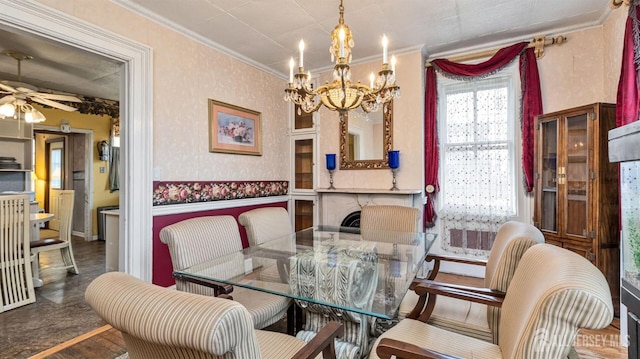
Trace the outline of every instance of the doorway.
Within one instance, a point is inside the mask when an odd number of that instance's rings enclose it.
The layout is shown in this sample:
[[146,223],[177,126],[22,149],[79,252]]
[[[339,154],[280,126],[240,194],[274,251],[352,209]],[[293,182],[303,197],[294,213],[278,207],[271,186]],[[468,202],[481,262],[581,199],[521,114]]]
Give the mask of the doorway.
[[120,270],[147,281],[152,281],[152,250],[153,246],[152,219],[152,193],[153,189],[152,166],[153,140],[149,130],[152,126],[153,101],[152,80],[152,48],[87,22],[81,21],[71,15],[51,8],[45,5],[17,2],[10,0],[0,0],[0,25],[34,36],[39,36],[60,44],[70,44],[74,47],[114,59],[121,63],[121,86],[120,90],[121,126],[123,130],[121,173],[127,173],[121,177],[120,190],[120,216],[126,219],[120,223]]
[[[86,241],[94,240],[93,229],[94,221],[92,213],[94,188],[93,182],[92,163],[86,160],[92,158],[93,131],[85,129],[74,129],[70,132],[61,132],[59,128],[50,126],[36,125],[34,129],[34,170],[38,176],[34,188],[39,206],[47,212],[55,213],[55,201],[50,200],[55,196],[56,192],[65,189],[75,190],[72,234],[81,237]],[[55,230],[56,222],[51,220],[48,227]]]

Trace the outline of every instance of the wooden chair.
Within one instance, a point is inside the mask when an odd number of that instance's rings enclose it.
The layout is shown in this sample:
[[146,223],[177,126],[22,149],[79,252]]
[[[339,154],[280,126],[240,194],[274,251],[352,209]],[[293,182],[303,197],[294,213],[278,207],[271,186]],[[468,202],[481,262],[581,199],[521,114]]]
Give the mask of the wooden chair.
[[[508,289],[519,262],[525,252],[533,246],[544,242],[544,238],[541,232],[532,225],[520,222],[510,221],[505,223],[499,228],[489,256],[487,260],[476,260],[457,257],[437,255],[427,255],[427,261],[434,261],[434,267],[427,279],[414,281],[414,285],[418,283],[427,283],[429,289],[420,296],[410,290],[400,307],[401,316],[414,319],[420,317],[434,326],[494,343],[498,341],[498,335],[500,319],[500,308],[486,305],[484,299],[488,297],[503,298]],[[442,261],[451,261],[486,267],[484,282],[484,287],[478,288],[434,281]]]
[[63,262],[63,268],[75,274],[80,274],[76,264],[73,252],[71,239],[74,199],[74,190],[62,190],[57,197],[53,199],[57,208],[56,212],[59,229],[59,236],[56,238],[43,238],[37,241],[31,242],[31,254],[35,256],[34,260],[32,263],[32,269],[34,277],[39,278],[39,253],[54,250],[60,250]]
[[[405,319],[378,338],[370,354],[371,359],[396,357],[413,359],[420,358],[534,358],[557,359],[566,358],[580,328],[601,329],[609,325],[614,314],[610,291],[606,280],[600,270],[583,257],[568,250],[548,244],[539,244],[526,251],[520,261],[504,299],[487,300],[488,304],[502,307],[498,345],[449,331],[427,324],[423,320]],[[416,287],[417,293],[426,293],[427,284],[421,284]]]
[[253,358],[274,359],[293,358],[297,359],[310,358],[321,358],[320,353],[324,359],[335,359],[334,338],[342,334],[342,326],[335,322],[327,325],[322,332],[308,344],[289,335],[269,331],[255,330],[252,317],[243,305],[235,301],[172,290],[147,283],[127,274],[118,272],[109,272],[98,277],[87,288],[85,296],[87,302],[103,320],[122,332],[130,359],[185,358]]
[[9,310],[36,302],[31,271],[29,249],[30,239],[29,206],[29,195],[0,195],[0,313]]
[[[160,231],[160,240],[168,246],[174,270],[184,269],[219,257],[233,253],[239,253],[238,261],[229,264],[224,270],[239,274],[244,273],[244,262],[241,254],[242,246],[238,225],[234,217],[226,215],[222,216],[207,216],[188,219],[165,227]],[[240,287],[230,288],[224,284],[213,288],[177,279],[176,286],[178,290],[202,295],[217,296],[222,294],[229,295],[233,289],[233,299],[246,307],[253,317],[255,328],[262,329],[277,322],[286,315],[291,303],[291,299]]]
[[238,222],[245,227],[250,246],[255,246],[274,239],[283,237],[292,234],[293,230],[290,218],[287,210],[281,207],[267,207],[250,210],[239,215]]

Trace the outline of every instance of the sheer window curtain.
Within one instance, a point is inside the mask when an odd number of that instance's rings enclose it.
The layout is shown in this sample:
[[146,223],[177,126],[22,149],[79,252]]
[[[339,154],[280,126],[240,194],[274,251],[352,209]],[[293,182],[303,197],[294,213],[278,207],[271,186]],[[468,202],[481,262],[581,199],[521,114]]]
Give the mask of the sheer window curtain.
[[517,215],[517,189],[514,132],[516,117],[515,99],[519,97],[512,84],[518,67],[510,66],[491,78],[466,81],[457,81],[439,77],[439,88],[440,100],[438,110],[441,115],[437,125],[441,140],[441,175],[442,193],[440,199],[442,205],[440,217],[443,231],[443,248],[449,252],[482,255],[490,248],[499,226]]

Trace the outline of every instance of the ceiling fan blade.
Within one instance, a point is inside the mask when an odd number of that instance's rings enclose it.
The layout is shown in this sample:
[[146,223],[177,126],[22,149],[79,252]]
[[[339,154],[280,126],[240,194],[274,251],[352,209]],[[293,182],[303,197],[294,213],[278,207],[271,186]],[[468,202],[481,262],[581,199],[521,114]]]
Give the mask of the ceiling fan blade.
[[12,87],[7,85],[0,82],[0,89],[2,89],[9,92],[13,93],[18,91]]
[[30,96],[45,99],[58,101],[77,102],[81,102],[83,101],[74,96],[57,94],[43,93],[37,92],[39,93],[35,93],[29,94]]
[[35,97],[30,97],[32,101],[46,105],[55,108],[70,112],[77,111],[77,109],[73,107],[69,106],[53,101],[37,97],[33,96]]
[[9,95],[7,96],[3,96],[5,97],[0,98],[0,104],[9,103],[14,101],[17,99],[13,96]]
[[17,90],[20,92],[27,93],[31,93],[35,92],[34,90],[24,87],[17,87]]

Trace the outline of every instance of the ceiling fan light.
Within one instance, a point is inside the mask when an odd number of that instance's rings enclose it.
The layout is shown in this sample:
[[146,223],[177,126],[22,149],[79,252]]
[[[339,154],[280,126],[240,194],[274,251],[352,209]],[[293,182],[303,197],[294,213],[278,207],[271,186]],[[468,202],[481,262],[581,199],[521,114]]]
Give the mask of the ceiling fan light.
[[30,123],[37,123],[42,122],[46,120],[45,116],[39,111],[35,109],[30,110],[32,111],[26,111],[24,114],[24,118],[25,122]]
[[46,117],[39,111],[34,109],[32,113],[33,116],[32,119],[34,123],[38,123],[46,121]]
[[24,118],[25,122],[29,123],[33,123],[34,121],[34,116],[33,112],[29,111],[30,112],[24,112]]
[[9,103],[4,103],[6,104],[0,105],[0,116],[7,117],[13,117],[15,113],[15,107],[14,105]]

